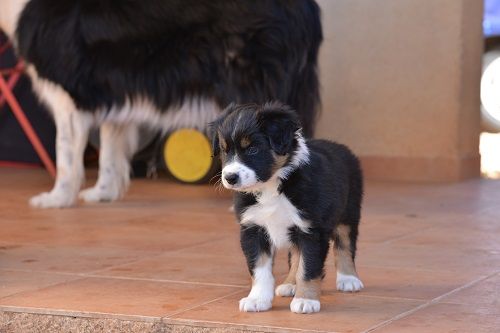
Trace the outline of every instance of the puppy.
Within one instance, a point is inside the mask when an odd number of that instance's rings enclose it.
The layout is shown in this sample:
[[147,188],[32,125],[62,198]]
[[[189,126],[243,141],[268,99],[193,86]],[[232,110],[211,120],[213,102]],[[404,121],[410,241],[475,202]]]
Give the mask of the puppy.
[[[286,106],[278,103],[262,105],[231,105],[212,125],[214,153],[220,155],[222,163],[222,182],[225,187],[235,191],[235,212],[241,227],[241,244],[253,282],[249,295],[239,301],[240,311],[251,312],[265,311],[271,308],[274,295],[293,298],[289,309],[296,313],[312,313],[320,311],[320,286],[324,273],[324,265],[331,239],[333,240],[337,277],[337,290],[353,292],[361,290],[363,285],[357,274],[354,263],[363,191],[362,176],[359,161],[346,146],[323,140],[305,140],[296,113]],[[287,248],[289,252],[289,273],[285,281],[274,290],[274,279],[272,271],[274,253],[280,248]]]

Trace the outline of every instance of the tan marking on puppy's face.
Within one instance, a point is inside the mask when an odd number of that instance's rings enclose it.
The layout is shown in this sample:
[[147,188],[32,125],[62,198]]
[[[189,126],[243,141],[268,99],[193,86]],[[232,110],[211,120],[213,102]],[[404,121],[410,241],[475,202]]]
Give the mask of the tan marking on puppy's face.
[[338,272],[348,275],[352,275],[357,276],[355,266],[350,249],[350,239],[349,235],[350,231],[350,227],[346,225],[340,225],[336,227],[336,232],[339,238],[340,244],[336,244],[334,247],[335,260],[335,264]]
[[240,145],[242,149],[245,149],[249,147],[251,143],[251,141],[249,137],[243,137],[240,141]]

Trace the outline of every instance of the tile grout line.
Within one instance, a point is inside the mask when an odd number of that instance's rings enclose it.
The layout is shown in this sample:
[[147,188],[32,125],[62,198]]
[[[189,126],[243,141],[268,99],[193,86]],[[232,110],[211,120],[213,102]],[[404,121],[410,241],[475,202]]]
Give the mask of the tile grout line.
[[[440,226],[428,226],[426,228],[407,233],[403,235],[398,236],[378,243],[378,244],[383,245],[389,245],[395,242],[409,238],[413,236],[418,235],[427,231],[438,228]],[[376,244],[377,244],[377,242],[372,242]]]
[[[32,292],[36,292],[41,291],[45,289],[50,288],[55,286],[67,284],[69,282],[73,282],[82,279],[76,274],[75,274],[53,273],[52,274],[74,277],[71,279],[69,279],[52,283],[49,283],[49,284],[39,288],[36,288],[32,290],[24,290],[0,297],[0,302],[5,299],[11,297],[21,295],[25,293]],[[12,271],[31,273],[35,272],[36,271],[31,271],[19,270],[9,269]],[[4,306],[0,304],[0,307]]]
[[174,280],[162,279],[144,278],[132,277],[112,276],[108,276],[92,274],[85,274],[84,277],[97,278],[108,279],[127,280],[144,281],[164,283],[190,284],[202,286],[221,287],[227,287],[244,289],[248,286],[238,285],[225,284],[213,283],[209,283],[193,281],[194,282],[188,281]]
[[366,330],[362,331],[362,333],[368,333],[373,332],[390,324],[401,319],[405,318],[414,313],[438,302],[442,299],[451,295],[457,292],[461,291],[477,284],[478,283],[483,281],[498,274],[500,271],[497,271],[493,273],[476,279],[466,284],[456,288],[448,292],[429,301],[414,308],[404,312],[378,324],[371,327]]
[[173,316],[186,312],[205,305],[210,304],[223,299],[230,297],[239,293],[243,292],[243,290],[239,290],[232,292],[223,296],[218,297],[214,299],[207,301],[201,303],[175,312],[167,316],[161,318],[164,319],[172,319],[172,315]]
[[87,274],[94,274],[107,271],[129,265],[137,263],[143,260],[148,260],[152,259],[171,253],[173,254],[187,250],[210,243],[216,241],[223,239],[224,237],[215,239],[201,242],[177,249],[173,250],[163,250],[157,253],[144,256],[146,257],[136,259],[131,261],[110,266],[105,268],[94,270]]
[[[300,332],[323,333],[342,333],[338,331],[313,330],[309,329],[293,328],[277,326],[256,325],[248,324],[231,323],[218,321],[208,321],[185,319],[173,319],[165,318],[166,320],[162,322],[168,325],[187,325],[193,327],[200,327],[205,328],[207,324],[214,326],[219,325],[226,327],[230,326],[235,327],[241,328],[243,330],[247,330],[263,332],[295,332],[302,333]],[[261,330],[266,328],[266,331]]]
[[[238,285],[228,285],[212,283],[193,282],[172,280],[150,279],[142,278],[122,277],[91,275],[79,273],[49,272],[51,273],[60,275],[71,276],[75,278],[58,282],[57,282],[32,290],[24,290],[19,292],[4,296],[0,297],[0,302],[5,299],[10,297],[17,296],[21,296],[26,293],[39,292],[57,286],[61,286],[87,278],[113,279],[120,280],[141,281],[145,281],[161,283],[166,283],[189,284],[199,286],[212,287],[216,287],[239,288],[238,293],[248,288],[246,286]],[[14,271],[30,273],[40,272],[47,273],[46,271],[35,271],[16,269],[11,269]],[[0,304],[0,307],[5,305]]]
[[50,309],[37,307],[21,306],[0,305],[0,311],[15,313],[22,313],[46,316],[51,316],[74,317],[92,319],[107,319],[111,320],[114,319],[134,321],[161,321],[161,317],[159,316],[133,315],[117,313],[113,313],[94,311],[73,310],[57,309]]
[[[209,321],[197,320],[181,318],[173,318],[173,316],[179,315],[186,312],[193,310],[199,307],[213,303],[230,297],[244,291],[240,290],[214,299],[182,310],[180,310],[162,318],[162,322],[166,324],[180,325],[185,324],[191,324],[195,323],[203,325],[204,323],[215,324],[221,324],[227,326],[228,324],[235,327],[248,327],[249,329],[256,330],[264,328],[268,329],[273,331],[278,330],[298,332],[329,333],[339,333],[336,331],[309,330],[295,328],[291,328],[275,326],[269,326],[245,324],[232,323],[213,321]],[[196,325],[190,325],[192,326],[199,327]]]

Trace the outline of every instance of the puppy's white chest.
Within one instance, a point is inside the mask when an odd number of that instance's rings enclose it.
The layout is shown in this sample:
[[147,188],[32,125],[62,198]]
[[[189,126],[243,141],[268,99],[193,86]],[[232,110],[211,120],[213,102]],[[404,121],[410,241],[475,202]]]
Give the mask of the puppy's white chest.
[[258,197],[258,203],[248,208],[242,215],[241,224],[255,224],[265,228],[270,238],[271,243],[277,248],[281,248],[289,245],[289,229],[294,226],[298,226],[302,230],[306,232],[309,226],[307,222],[302,219],[298,210],[287,198],[284,194],[280,194],[276,191],[266,190]]

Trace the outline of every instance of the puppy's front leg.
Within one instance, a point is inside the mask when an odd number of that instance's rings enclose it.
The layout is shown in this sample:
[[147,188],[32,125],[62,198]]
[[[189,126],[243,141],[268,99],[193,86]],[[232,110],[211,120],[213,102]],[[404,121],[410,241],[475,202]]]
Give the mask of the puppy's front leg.
[[291,312],[307,314],[320,311],[320,304],[321,284],[324,274],[324,265],[329,247],[329,239],[320,232],[316,233],[312,230],[311,234],[302,234],[299,238],[299,242],[298,246],[300,254],[297,271],[296,280],[296,288],[295,295],[290,305]]
[[263,228],[253,225],[248,226],[242,226],[241,233],[241,245],[247,261],[248,268],[252,277],[252,287],[248,296],[240,300],[239,305],[240,311],[249,312],[257,312],[269,310],[272,306],[272,302],[274,295],[274,279],[272,271],[273,263],[274,249],[269,242],[267,233]]

